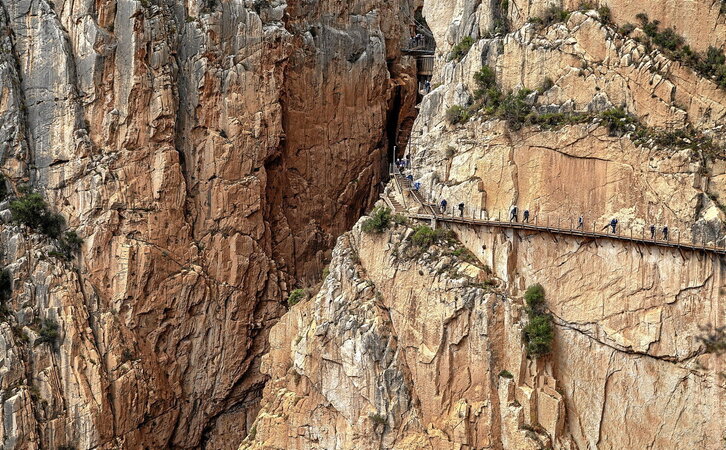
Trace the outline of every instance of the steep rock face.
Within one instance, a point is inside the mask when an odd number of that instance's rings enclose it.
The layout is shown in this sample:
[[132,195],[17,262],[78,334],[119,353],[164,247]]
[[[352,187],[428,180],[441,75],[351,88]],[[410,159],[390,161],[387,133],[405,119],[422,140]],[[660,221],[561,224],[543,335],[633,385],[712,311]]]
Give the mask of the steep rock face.
[[[724,359],[700,354],[699,325],[720,322],[724,315],[723,293],[725,272],[721,258],[619,244],[586,242],[533,233],[495,232],[458,227],[453,229],[486,265],[484,271],[436,247],[411,260],[410,228],[400,227],[382,235],[366,235],[357,228],[339,240],[327,279],[317,297],[294,307],[271,331],[271,352],[263,359],[263,369],[273,380],[266,386],[261,409],[252,432],[240,448],[378,448],[446,448],[463,444],[477,448],[586,448],[591,447],[718,448],[722,439],[723,383],[718,378]],[[523,352],[521,332],[524,319],[519,299],[525,286],[538,282],[547,286],[547,305],[555,320],[556,336],[553,356],[530,362]],[[490,287],[487,266],[501,279],[506,291]],[[617,260],[620,270],[606,269]],[[644,426],[657,417],[657,426]],[[592,273],[610,274],[594,279]]]
[[[317,277],[333,237],[351,225],[355,216],[371,202],[381,176],[381,157],[395,138],[397,126],[412,115],[410,61],[400,57],[400,41],[407,38],[412,6],[407,2],[336,2],[149,1],[115,0],[89,2],[21,0],[0,3],[2,36],[0,123],[5,176],[15,183],[30,181],[86,240],[77,263],[62,262],[43,237],[27,238],[28,229],[4,225],[5,264],[10,264],[15,292],[8,306],[14,312],[2,328],[7,375],[3,375],[4,444],[10,448],[73,446],[82,447],[235,447],[246,433],[247,416],[254,416],[264,378],[258,371],[259,357],[265,349],[268,329],[284,310],[280,302],[296,280]],[[58,339],[50,344],[34,342],[43,318],[58,323]],[[10,218],[4,203],[3,220]]]
[[[338,242],[328,277],[317,296],[293,308],[271,331],[271,349],[262,369],[271,375],[253,431],[241,448],[333,447],[454,448],[722,448],[725,414],[724,355],[704,353],[702,326],[725,326],[726,271],[722,255],[608,240],[570,237],[541,233],[450,225],[459,238],[485,268],[468,270],[466,263],[450,260],[437,247],[418,258],[406,257],[410,231],[401,226],[380,235],[362,233],[358,227]],[[533,221],[566,227],[583,215],[586,229],[600,231],[614,216],[620,220],[621,234],[642,236],[651,224],[671,227],[671,239],[724,246],[724,128],[726,97],[723,90],[687,67],[603,24],[597,11],[574,12],[563,22],[542,28],[524,22],[550,4],[512,1],[507,12],[496,9],[501,2],[424,2],[424,15],[438,41],[433,91],[424,97],[412,134],[413,179],[421,183],[420,195],[435,203],[446,198],[450,207],[464,201],[466,216],[507,218],[513,204],[530,210]],[[502,94],[528,87],[523,100],[529,114],[578,113],[589,118],[548,127],[516,123],[472,107],[472,118],[453,125],[447,116],[451,107],[469,108],[477,102],[474,75],[485,65],[491,68]],[[706,26],[699,30],[690,28],[693,18],[671,2],[643,2],[626,5],[607,1],[616,21],[634,21],[632,16],[642,11],[683,33],[694,48],[723,47],[723,37],[702,32],[724,26],[718,2],[693,2]],[[552,355],[531,360],[523,353],[521,329],[525,322],[521,299],[527,286],[541,282],[547,293],[546,307],[556,327]],[[603,113],[621,107],[640,122],[647,138],[609,128]],[[653,138],[666,131],[687,129],[699,141],[679,144]],[[475,37],[472,47],[460,61],[447,54],[465,36]],[[513,32],[492,36],[487,34],[504,15]],[[389,186],[397,204],[409,206],[412,198]],[[411,403],[403,414],[398,405]],[[391,391],[400,402],[390,402]]]
[[668,224],[683,240],[701,242],[723,242],[724,210],[718,199],[726,195],[719,180],[723,177],[723,144],[711,155],[693,148],[676,148],[614,136],[598,122],[560,126],[551,131],[534,126],[515,131],[502,122],[480,114],[463,126],[450,126],[445,115],[450,106],[471,104],[476,88],[473,75],[484,65],[492,67],[504,93],[523,87],[538,89],[548,78],[554,84],[546,90],[530,94],[527,101],[534,104],[541,114],[577,112],[593,114],[620,106],[636,115],[643,124],[657,130],[693,127],[723,143],[726,91],[657,53],[646,54],[641,45],[614,33],[590,16],[576,11],[567,22],[539,32],[531,24],[503,38],[479,40],[460,63],[443,63],[439,81],[444,83],[424,98],[414,131],[414,176],[422,181],[427,197],[435,201],[446,197],[451,203],[464,201],[470,213],[506,218],[512,205],[518,205],[543,221],[570,223],[582,215],[589,227],[601,228],[613,217],[618,217],[624,230],[640,235],[652,224]]
[[[530,420],[524,410],[537,404],[524,399],[540,395],[553,401],[542,408],[542,415],[551,418],[553,428],[561,427],[561,398],[554,388],[539,384],[551,379],[546,368],[535,368],[524,360],[519,341],[521,305],[482,285],[487,278],[485,271],[455,256],[454,248],[437,247],[415,258],[409,255],[414,249],[408,239],[412,230],[399,226],[391,233],[369,236],[356,229],[340,238],[327,277],[318,296],[293,308],[271,331],[270,352],[263,360],[263,369],[274,379],[266,386],[262,406],[252,432],[240,448],[446,448],[461,445],[487,449],[506,439],[522,448],[537,448],[550,439],[544,434],[529,434],[518,426]],[[497,375],[507,367],[519,382]]]

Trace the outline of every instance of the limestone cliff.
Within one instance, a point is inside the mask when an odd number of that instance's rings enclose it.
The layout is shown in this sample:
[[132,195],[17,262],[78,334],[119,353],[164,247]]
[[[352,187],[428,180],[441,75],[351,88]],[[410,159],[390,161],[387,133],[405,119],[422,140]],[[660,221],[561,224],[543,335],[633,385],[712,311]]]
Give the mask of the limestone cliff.
[[51,240],[11,222],[7,201],[1,205],[3,261],[10,271],[13,291],[0,329],[3,448],[235,448],[247,433],[247,422],[255,416],[265,376],[259,372],[259,358],[266,348],[269,328],[285,310],[282,301],[295,284],[316,281],[337,235],[350,227],[375,198],[388,152],[412,118],[416,93],[413,61],[400,55],[401,42],[408,39],[413,6],[410,1],[373,1],[111,0],[89,1],[5,0],[0,2],[0,136],[4,175],[11,193],[20,193],[21,183],[42,194],[85,242],[74,262],[62,257]]
[[[339,239],[327,278],[318,294],[292,308],[270,332],[270,352],[263,360],[262,371],[271,375],[254,428],[240,448],[586,448],[721,449],[726,425],[724,354],[706,352],[702,339],[704,326],[726,326],[726,269],[723,255],[604,239],[438,223],[454,232],[472,257],[462,261],[456,248],[437,244],[413,256],[410,251],[413,222],[379,234],[363,233],[359,225]],[[464,216],[507,219],[512,205],[530,211],[533,222],[567,227],[582,216],[587,230],[599,230],[616,216],[622,235],[643,236],[652,224],[671,228],[670,239],[724,247],[726,183],[726,92],[717,80],[648,37],[670,26],[690,51],[724,50],[724,10],[720,3],[707,0],[686,3],[665,1],[619,2],[460,1],[426,0],[422,12],[438,44],[431,92],[424,96],[408,149],[414,159],[409,173],[422,185],[418,194],[431,203],[465,204]],[[554,324],[554,344],[549,356],[527,357],[522,331],[528,322],[522,299],[526,288],[539,282],[547,293],[546,307]],[[411,199],[391,184],[388,205],[410,206]]]

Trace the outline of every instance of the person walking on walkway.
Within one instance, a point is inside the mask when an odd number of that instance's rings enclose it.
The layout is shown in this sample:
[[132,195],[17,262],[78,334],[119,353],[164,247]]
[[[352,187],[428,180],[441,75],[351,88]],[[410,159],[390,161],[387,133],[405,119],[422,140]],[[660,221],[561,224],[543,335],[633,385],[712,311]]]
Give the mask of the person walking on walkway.
[[651,224],[650,229],[651,240],[655,240],[656,234],[656,226],[653,224]]
[[464,209],[464,203],[460,203],[458,206],[458,208],[460,212],[460,217],[463,217]]
[[613,218],[608,225],[606,225],[603,229],[603,230],[608,228],[608,226],[612,227],[612,233],[614,234],[616,233],[616,229],[618,222],[619,221],[615,218]]
[[431,89],[431,84],[430,80],[426,80],[424,83],[424,89],[426,94],[430,93]]
[[517,207],[516,205],[512,207],[510,217],[510,222],[515,221],[513,222],[518,222],[518,214]]
[[584,220],[583,216],[579,216],[578,219],[577,229],[583,229],[584,225]]
[[445,213],[446,211],[447,203],[446,199],[442,199],[440,203],[440,209],[442,213]]
[[419,191],[421,186],[421,183],[417,181],[417,182],[414,183],[413,187],[414,191]]
[[662,230],[663,234],[663,239],[667,241],[668,241],[669,237],[669,231],[668,226],[664,226]]
[[526,209],[523,214],[523,223],[529,223],[529,221],[530,213],[528,209]]

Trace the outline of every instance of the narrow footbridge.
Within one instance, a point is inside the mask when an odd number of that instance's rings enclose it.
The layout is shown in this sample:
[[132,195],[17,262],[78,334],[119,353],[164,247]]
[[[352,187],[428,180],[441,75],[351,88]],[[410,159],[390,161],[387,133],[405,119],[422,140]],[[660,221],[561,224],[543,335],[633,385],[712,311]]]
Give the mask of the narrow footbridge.
[[609,233],[596,230],[595,223],[591,231],[579,228],[556,226],[541,222],[535,217],[533,223],[516,222],[497,219],[484,218],[483,212],[469,211],[465,214],[455,210],[441,214],[436,205],[425,201],[417,190],[412,186],[410,181],[394,169],[391,177],[401,195],[405,191],[409,192],[420,212],[412,213],[403,205],[395,199],[385,195],[381,196],[391,209],[412,219],[430,221],[433,226],[440,222],[469,226],[519,230],[533,232],[543,232],[558,235],[563,235],[595,239],[624,241],[638,244],[710,253],[720,255],[726,255],[726,247],[712,246],[690,242],[682,242],[679,233],[675,240],[655,239],[646,238],[644,229],[641,236],[634,234],[632,229],[625,232]]

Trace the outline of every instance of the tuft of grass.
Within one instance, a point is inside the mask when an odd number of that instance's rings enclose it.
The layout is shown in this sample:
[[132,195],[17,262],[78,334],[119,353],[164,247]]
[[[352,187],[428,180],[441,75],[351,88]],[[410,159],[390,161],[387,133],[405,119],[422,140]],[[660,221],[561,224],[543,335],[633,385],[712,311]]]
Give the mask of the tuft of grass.
[[506,370],[502,370],[501,372],[500,370],[499,376],[504,378],[513,379],[513,375],[508,371]]

